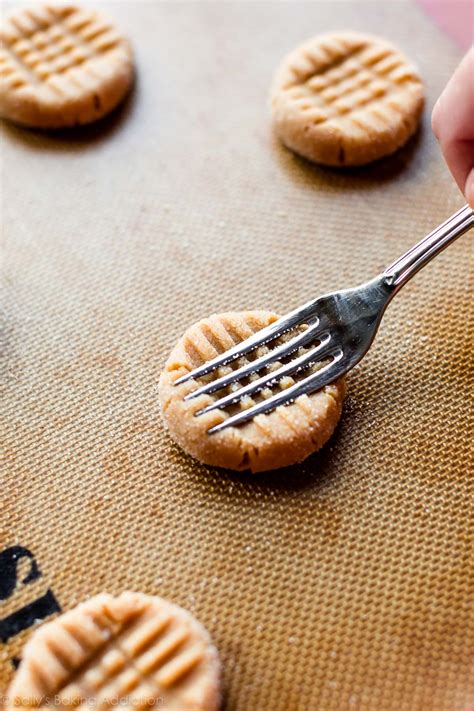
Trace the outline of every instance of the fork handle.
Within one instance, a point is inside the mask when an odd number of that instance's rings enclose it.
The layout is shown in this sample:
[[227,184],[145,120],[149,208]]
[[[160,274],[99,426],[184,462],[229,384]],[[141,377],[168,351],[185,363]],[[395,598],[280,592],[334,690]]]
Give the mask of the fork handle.
[[397,290],[410,280],[421,268],[465,232],[474,227],[474,213],[469,205],[465,205],[442,224],[431,232],[422,240],[414,246],[387,268],[383,273],[384,280],[387,285]]

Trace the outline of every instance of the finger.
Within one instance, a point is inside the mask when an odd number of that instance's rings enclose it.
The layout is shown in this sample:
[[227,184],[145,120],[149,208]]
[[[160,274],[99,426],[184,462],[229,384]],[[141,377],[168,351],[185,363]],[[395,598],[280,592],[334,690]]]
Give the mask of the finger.
[[474,48],[472,48],[464,58],[452,77],[435,106],[432,116],[432,125],[434,132],[438,139],[445,159],[456,181],[463,192],[467,190],[467,180],[474,163]]

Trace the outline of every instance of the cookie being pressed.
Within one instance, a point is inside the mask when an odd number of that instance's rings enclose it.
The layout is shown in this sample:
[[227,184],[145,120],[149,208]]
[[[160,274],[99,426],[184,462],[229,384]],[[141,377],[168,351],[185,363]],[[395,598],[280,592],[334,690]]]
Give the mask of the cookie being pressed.
[[[211,378],[215,379],[229,372],[232,366],[220,367],[216,374],[174,385],[178,378],[277,320],[278,315],[267,311],[244,311],[214,315],[195,324],[186,331],[171,353],[160,379],[160,396],[162,415],[172,437],[185,451],[206,464],[238,470],[264,471],[300,462],[324,445],[333,432],[340,417],[345,393],[345,385],[343,378],[313,394],[300,396],[290,405],[280,406],[271,412],[259,415],[252,420],[238,427],[233,426],[209,435],[207,430],[241,408],[251,407],[256,401],[248,397],[224,410],[216,410],[197,416],[196,412],[231,390],[227,389],[185,401],[183,397]],[[262,399],[269,396],[278,389],[289,387],[295,382],[292,377],[284,377],[272,389],[266,388],[254,397]],[[255,351],[254,356],[263,355],[269,348],[265,345]],[[244,356],[233,363],[234,368],[243,365],[245,361]],[[275,363],[271,367],[275,370],[282,363]],[[255,379],[259,375],[253,374],[249,379]],[[234,384],[228,387],[235,389],[238,385]],[[310,366],[317,369],[320,365]]]
[[162,709],[168,711],[217,711],[220,705],[220,665],[217,652],[205,628],[185,610],[161,598],[133,592],[125,592],[117,597],[104,593],[97,595],[39,628],[25,645],[21,662],[7,695],[7,711],[43,708],[134,709]]
[[349,32],[337,32],[318,36],[302,44],[286,57],[275,75],[271,95],[272,118],[276,133],[287,147],[314,162],[334,166],[362,165],[393,153],[405,143],[417,128],[424,103],[424,91],[421,79],[416,69],[400,51],[388,42],[375,36]]
[[133,64],[130,44],[109,21],[93,10],[70,6],[37,5],[27,9],[21,9],[7,17],[0,25],[0,116],[27,126],[48,129],[86,124],[101,118],[119,104],[128,92],[133,80]]

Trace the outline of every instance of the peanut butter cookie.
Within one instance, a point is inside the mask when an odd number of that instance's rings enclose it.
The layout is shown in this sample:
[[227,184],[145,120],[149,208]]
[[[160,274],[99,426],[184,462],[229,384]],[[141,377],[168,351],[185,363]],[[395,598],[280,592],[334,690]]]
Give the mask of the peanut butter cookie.
[[131,47],[110,22],[93,10],[69,6],[38,5],[28,9],[20,9],[5,19],[0,26],[0,115],[17,123],[37,128],[58,128],[90,123],[110,112],[125,96],[133,81],[133,67]]
[[94,597],[39,628],[25,645],[22,660],[7,695],[8,711],[37,708],[80,708],[163,709],[170,711],[217,711],[220,704],[220,666],[217,653],[206,630],[185,610],[163,599],[139,593],[126,592],[116,597],[104,593]]
[[[182,398],[197,387],[195,379],[175,386],[174,381],[194,368],[211,359],[276,320],[278,315],[265,311],[249,311],[214,315],[201,321],[189,328],[172,351],[160,379],[160,397],[163,417],[172,437],[184,450],[206,464],[238,470],[250,469],[254,472],[278,468],[301,461],[324,445],[331,435],[340,417],[345,390],[343,378],[309,396],[302,396],[289,406],[281,406],[272,412],[260,415],[240,427],[231,427],[209,435],[206,430],[228,417],[236,408],[251,407],[254,401],[248,397],[226,411],[216,410],[195,417],[196,412],[224,393],[206,394],[187,401]],[[295,381],[290,376],[280,380],[274,388],[290,387]],[[226,374],[232,366],[218,369],[218,376]],[[269,346],[261,346],[255,353],[262,355]],[[268,397],[272,391],[267,388],[258,397]],[[243,364],[242,358],[235,361],[236,367]]]
[[318,36],[299,46],[284,59],[274,79],[271,97],[273,123],[277,134],[286,146],[312,161],[333,166],[362,165],[391,154],[404,144],[417,128],[424,103],[424,92],[421,79],[417,71],[404,55],[387,41],[374,36],[350,32],[339,32]]

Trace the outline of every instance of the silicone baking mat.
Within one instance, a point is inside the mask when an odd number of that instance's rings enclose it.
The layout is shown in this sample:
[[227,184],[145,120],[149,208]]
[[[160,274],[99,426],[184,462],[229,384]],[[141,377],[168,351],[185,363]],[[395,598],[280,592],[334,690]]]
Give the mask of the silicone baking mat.
[[[365,281],[464,203],[445,167],[428,123],[432,105],[459,60],[458,52],[414,3],[347,3],[120,3],[103,5],[134,41],[138,73],[135,91],[123,108],[98,126],[52,135],[2,126],[4,257],[3,437],[5,462],[2,473],[0,524],[0,688],[4,691],[34,625],[98,592],[131,589],[162,595],[191,610],[210,630],[223,659],[226,711],[463,711],[474,702],[473,527],[469,431],[470,374],[468,356],[474,327],[470,314],[471,238],[466,234],[413,280],[390,306],[371,352],[348,379],[349,392],[340,427],[325,449],[301,465],[264,475],[233,474],[199,465],[176,447],[164,431],[157,405],[157,379],[169,351],[186,326],[213,311],[266,308],[283,312],[322,292]],[[402,152],[372,167],[342,172],[312,166],[281,147],[270,132],[267,97],[273,70],[285,52],[312,34],[341,27],[376,32],[395,41],[417,62],[426,81],[428,99],[422,129]]]

